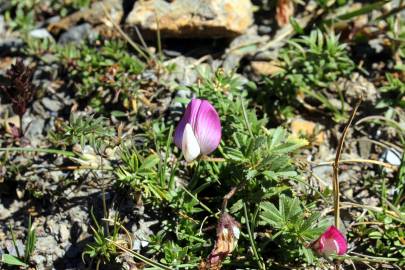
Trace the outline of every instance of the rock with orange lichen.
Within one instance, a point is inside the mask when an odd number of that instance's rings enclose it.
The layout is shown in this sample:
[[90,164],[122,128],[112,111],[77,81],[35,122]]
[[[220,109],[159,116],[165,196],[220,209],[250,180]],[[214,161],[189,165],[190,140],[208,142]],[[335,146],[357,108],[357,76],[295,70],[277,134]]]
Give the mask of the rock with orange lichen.
[[291,130],[294,135],[299,136],[303,135],[309,138],[313,143],[318,144],[322,144],[325,140],[325,133],[321,131],[319,131],[319,126],[318,128],[316,123],[298,118],[291,121]]
[[283,70],[280,66],[280,63],[279,63],[275,61],[252,61],[251,63],[252,71],[257,75],[271,76],[276,74],[282,71]]
[[173,1],[155,0],[140,0],[135,3],[134,7],[126,19],[127,27],[136,26],[140,29],[144,37],[149,38],[155,38],[158,28],[162,37],[191,38],[220,38],[237,36],[244,33],[253,22],[252,5],[250,0],[241,0],[237,1],[231,0],[177,0]]

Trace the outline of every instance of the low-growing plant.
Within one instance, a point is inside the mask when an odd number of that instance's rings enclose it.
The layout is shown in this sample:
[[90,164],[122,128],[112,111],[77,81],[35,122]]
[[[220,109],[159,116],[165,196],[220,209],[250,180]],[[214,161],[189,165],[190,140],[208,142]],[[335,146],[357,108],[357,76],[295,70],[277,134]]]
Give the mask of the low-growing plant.
[[401,107],[405,107],[405,82],[391,73],[387,73],[386,76],[387,82],[379,89],[383,96],[382,100],[375,106],[378,108],[396,107],[395,106]]
[[1,254],[0,261],[1,262],[7,265],[14,266],[28,267],[30,265],[30,261],[33,253],[35,249],[36,241],[36,237],[35,226],[31,220],[31,216],[29,216],[28,227],[27,235],[26,240],[24,247],[24,254],[20,254],[20,248],[17,244],[15,235],[12,227],[9,227],[10,232],[12,239],[13,245],[16,253],[15,255],[9,254]]
[[115,131],[112,127],[108,125],[105,118],[101,117],[88,116],[76,115],[72,114],[70,118],[69,122],[64,122],[57,127],[56,131],[51,131],[49,134],[49,138],[52,143],[57,146],[60,146],[64,148],[71,147],[76,144],[80,144],[82,148],[87,144],[98,148],[102,145],[107,145],[111,143],[115,135]]
[[26,1],[12,0],[10,4],[10,8],[5,12],[5,19],[9,26],[13,30],[19,30],[24,33],[28,33],[27,32],[35,27],[35,12],[34,8],[41,0],[28,0]]
[[382,211],[378,209],[368,209],[368,215],[360,216],[356,221],[350,233],[354,239],[358,238],[362,239],[355,248],[363,249],[372,256],[391,258],[397,258],[400,266],[405,266],[405,255],[403,239],[405,234],[402,224],[404,223],[405,219],[404,211],[403,207],[397,207],[390,203],[383,197],[383,207]]
[[135,56],[127,52],[123,43],[118,41],[105,41],[102,45],[97,48],[92,47],[85,44],[63,46],[58,52],[59,57],[64,64],[71,80],[75,82],[75,90],[78,98],[87,99],[90,106],[96,111],[103,111],[108,104],[112,105],[117,103],[119,109],[122,107],[130,111],[136,109],[133,105],[136,100],[139,83],[139,79],[138,75],[144,70],[144,64]]
[[29,36],[23,38],[26,44],[22,50],[24,54],[31,57],[42,60],[43,62],[47,61],[45,57],[42,57],[47,54],[49,54],[47,53],[53,54],[57,51],[58,47],[56,42],[51,38],[38,39],[39,38],[37,38]]
[[116,172],[118,184],[124,187],[130,187],[138,199],[136,201],[140,201],[142,197],[147,198],[153,195],[155,197],[161,199],[165,199],[165,193],[162,186],[159,185],[159,179],[157,169],[157,167],[160,161],[159,157],[155,154],[151,154],[145,157],[139,154],[135,148],[127,148],[123,147],[121,151],[120,159],[122,163]]
[[93,212],[92,208],[90,212],[95,227],[91,227],[92,231],[93,237],[94,242],[87,245],[85,250],[82,254],[82,259],[84,262],[87,255],[91,260],[90,267],[93,267],[94,260],[96,260],[96,264],[95,269],[99,269],[100,265],[104,264],[113,263],[115,262],[115,258],[119,255],[120,252],[114,243],[122,244],[121,245],[126,243],[126,241],[119,241],[119,236],[122,229],[118,216],[116,216],[112,222],[112,231],[109,230],[110,222],[107,220],[103,220],[104,226],[99,223]]
[[329,111],[333,113],[334,120],[338,122],[347,119],[347,115],[343,107],[339,108],[330,102],[327,93],[327,88],[339,78],[347,76],[352,72],[355,67],[353,61],[349,58],[346,45],[339,42],[339,37],[333,33],[325,34],[318,30],[314,30],[307,36],[302,36],[288,42],[288,46],[281,50],[279,59],[280,63],[281,71],[271,77],[265,78],[269,96],[266,97],[266,100],[278,99],[272,105],[265,102],[264,105],[269,107],[268,111],[275,109],[279,112],[285,111],[286,113],[292,109],[286,109],[290,106],[296,107],[307,98],[315,101]]
[[296,198],[291,198],[282,194],[279,198],[278,207],[277,207],[272,203],[265,201],[260,204],[261,211],[259,224],[262,226],[270,226],[274,229],[269,236],[272,242],[277,241],[277,248],[283,249],[281,261],[282,260],[289,262],[305,258],[307,262],[312,263],[315,258],[311,251],[307,249],[308,243],[314,240],[326,229],[326,224],[324,220],[319,223],[320,213],[316,212],[308,213],[302,209],[300,201]]
[[49,4],[49,5],[53,12],[57,13],[61,16],[65,16],[74,11],[90,7],[90,6],[93,1],[94,0],[71,0],[67,1],[51,0]]
[[[230,189],[234,197],[229,203],[231,212],[238,221],[244,219],[245,224],[251,219],[246,217],[243,205],[248,213],[252,213],[252,233],[247,233],[242,227],[241,247],[236,249],[235,253],[246,252],[253,242],[257,241],[258,217],[261,203],[279,196],[283,192],[290,192],[288,181],[298,176],[293,165],[292,153],[306,144],[306,141],[291,136],[282,128],[266,129],[267,120],[265,116],[259,118],[248,97],[246,81],[237,76],[219,71],[215,73],[204,71],[199,86],[191,87],[194,92],[213,106],[221,119],[222,131],[221,146],[209,156],[201,156],[187,166],[181,162],[162,164],[167,167],[165,179],[173,175],[173,167],[178,175],[185,179],[185,183],[179,183],[166,190],[165,185],[159,187],[167,194],[169,217],[161,223],[161,228],[155,237],[151,237],[149,253],[157,255],[161,262],[170,265],[192,265],[201,260],[201,256],[213,247],[204,242],[205,233],[201,231],[199,219],[205,218],[216,218],[217,214],[214,209],[227,209],[227,203],[222,202],[224,196]],[[126,173],[132,170],[131,174],[119,172],[119,178],[124,179],[130,175],[136,178],[130,180],[139,188],[150,184],[150,180],[143,175],[143,163],[149,159],[147,152],[142,162],[142,152],[131,150],[129,155],[123,158]],[[164,156],[165,162],[170,152],[170,130],[162,128],[156,122],[153,129],[154,147],[159,150],[156,154]],[[313,216],[308,222],[315,233],[304,240],[313,239],[320,230],[313,229],[319,216]],[[250,265],[250,259],[235,263],[226,259],[223,264],[231,268],[236,265]],[[304,225],[297,226],[305,236]],[[204,119],[204,116],[197,115],[197,121]],[[195,106],[203,102],[195,99]],[[305,212],[301,211],[300,222]],[[281,238],[276,240],[282,242]]]

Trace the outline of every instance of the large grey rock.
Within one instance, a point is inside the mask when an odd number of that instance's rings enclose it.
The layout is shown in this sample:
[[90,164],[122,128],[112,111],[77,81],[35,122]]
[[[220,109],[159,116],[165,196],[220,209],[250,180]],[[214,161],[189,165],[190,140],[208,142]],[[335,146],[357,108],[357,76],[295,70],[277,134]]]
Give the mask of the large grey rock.
[[59,39],[59,43],[64,44],[74,42],[81,42],[85,40],[86,38],[91,37],[92,31],[92,26],[87,23],[83,23],[85,24],[78,25],[71,28],[66,32],[61,35]]
[[29,32],[29,36],[30,36],[34,38],[41,39],[53,39],[53,38],[50,33],[49,33],[47,29],[43,28],[37,28],[39,29],[35,29]]
[[42,103],[45,108],[53,112],[56,112],[62,109],[63,105],[61,102],[55,99],[52,99],[48,97],[44,97],[42,100]]
[[244,33],[253,21],[251,0],[178,0],[174,1],[156,0],[141,0],[136,2],[133,9],[125,20],[128,26],[136,26],[140,28],[146,38],[151,37],[155,37],[158,27],[162,37],[197,38],[214,38],[233,37]]
[[66,16],[59,20],[55,19],[55,21],[49,23],[48,29],[52,34],[57,35],[63,31],[67,31],[73,27],[83,22],[89,23],[91,25],[96,26],[105,25],[106,19],[106,11],[111,20],[115,23],[119,23],[122,18],[123,12],[123,0],[104,0],[102,1],[94,1],[90,8],[82,9],[68,16]]

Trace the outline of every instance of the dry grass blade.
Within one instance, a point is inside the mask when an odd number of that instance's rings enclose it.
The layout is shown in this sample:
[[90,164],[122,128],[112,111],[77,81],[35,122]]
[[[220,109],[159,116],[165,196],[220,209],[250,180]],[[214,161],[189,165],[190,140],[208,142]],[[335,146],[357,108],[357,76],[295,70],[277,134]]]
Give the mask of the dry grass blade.
[[120,34],[133,48],[134,49],[147,61],[148,61],[153,57],[145,47],[147,54],[141,49],[139,45],[134,42],[122,29],[119,25],[117,25],[111,17],[107,10],[107,9],[104,5],[103,8],[104,12],[109,24],[111,24]]
[[146,264],[152,266],[153,266],[159,269],[168,270],[169,270],[173,269],[169,267],[145,257],[142,255],[132,250],[122,246],[113,241],[109,239],[106,240],[111,243],[119,249],[125,252],[129,253]]
[[[366,159],[348,159],[346,160],[339,160],[339,162],[340,164],[345,163],[345,164],[358,163],[366,163],[371,164],[378,165],[391,169],[396,169],[399,167],[388,163],[376,160]],[[335,163],[335,161],[331,161],[329,162],[323,162],[315,164],[315,166],[334,165]]]

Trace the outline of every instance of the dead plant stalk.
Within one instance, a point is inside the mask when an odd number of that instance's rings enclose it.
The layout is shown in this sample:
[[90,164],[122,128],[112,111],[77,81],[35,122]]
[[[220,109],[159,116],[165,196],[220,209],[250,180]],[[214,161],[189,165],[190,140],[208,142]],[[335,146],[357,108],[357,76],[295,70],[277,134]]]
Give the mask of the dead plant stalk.
[[343,131],[341,138],[340,138],[336,154],[335,160],[333,164],[333,185],[334,207],[334,220],[335,226],[338,230],[339,228],[340,215],[339,200],[340,200],[339,195],[340,195],[339,186],[338,176],[339,172],[339,163],[342,152],[345,139],[348,131],[351,125],[355,115],[361,103],[362,99],[360,98],[357,103],[352,113],[348,122]]

